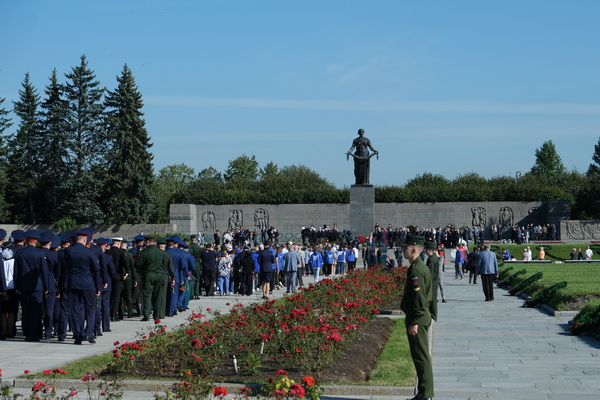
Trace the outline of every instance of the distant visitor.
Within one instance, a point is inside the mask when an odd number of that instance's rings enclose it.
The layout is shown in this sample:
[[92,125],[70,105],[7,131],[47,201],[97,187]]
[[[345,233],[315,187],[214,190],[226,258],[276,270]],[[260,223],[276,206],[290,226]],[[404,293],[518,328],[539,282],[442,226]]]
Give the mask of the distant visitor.
[[[364,136],[364,129],[358,129],[358,137],[353,140],[352,145],[346,154],[348,160],[351,155],[354,159],[354,165],[355,185],[369,185],[370,165],[370,158],[375,155],[378,159],[378,151],[373,148],[369,139]],[[369,148],[373,152],[369,153]],[[355,153],[352,153],[353,149]]]

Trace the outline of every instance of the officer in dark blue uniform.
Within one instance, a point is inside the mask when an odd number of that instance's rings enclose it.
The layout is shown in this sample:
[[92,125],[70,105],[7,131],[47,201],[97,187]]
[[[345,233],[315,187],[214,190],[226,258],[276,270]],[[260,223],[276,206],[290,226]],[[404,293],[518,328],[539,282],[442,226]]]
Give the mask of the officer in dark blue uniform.
[[96,299],[100,294],[101,285],[100,272],[100,265],[97,257],[92,250],[86,247],[89,232],[85,230],[76,230],[75,235],[75,243],[71,246],[64,250],[64,255],[61,260],[61,265],[64,276],[64,289],[68,295],[69,311],[69,322],[76,344],[82,344],[83,339],[93,343],[95,316]]
[[107,247],[112,244],[112,240],[108,238],[98,238],[96,241],[96,246],[102,250],[102,256],[104,260],[101,272],[102,280],[103,284],[100,297],[100,319],[96,322],[96,326],[95,328],[97,336],[102,336],[102,332],[109,332],[111,331],[110,327],[112,282],[116,275],[115,267],[112,256],[105,254]]
[[172,316],[177,315],[179,294],[180,290],[184,288],[185,278],[185,263],[187,262],[185,259],[184,251],[178,248],[176,243],[179,239],[179,236],[175,235],[165,239],[167,243],[166,253],[170,255],[172,260],[173,266],[174,276],[172,281],[170,281],[167,289],[166,310],[166,316]]
[[43,296],[48,290],[48,266],[43,251],[36,248],[37,241],[40,237],[40,233],[35,230],[30,230],[25,233],[25,239],[27,246],[15,254],[15,270],[14,279],[16,292],[21,295],[22,315],[22,328],[26,341],[39,341],[42,335],[42,316]]
[[57,291],[56,278],[58,274],[58,254],[55,250],[60,243],[60,239],[52,232],[48,230],[40,231],[40,237],[39,241],[42,246],[41,251],[42,249],[48,265],[48,284],[49,282],[48,290],[44,298],[44,338],[49,339],[53,336],[55,313],[55,308]]
[[25,232],[22,230],[15,230],[11,232],[11,236],[13,240],[12,251],[13,249],[13,254],[16,254],[16,252],[24,248],[25,236]]

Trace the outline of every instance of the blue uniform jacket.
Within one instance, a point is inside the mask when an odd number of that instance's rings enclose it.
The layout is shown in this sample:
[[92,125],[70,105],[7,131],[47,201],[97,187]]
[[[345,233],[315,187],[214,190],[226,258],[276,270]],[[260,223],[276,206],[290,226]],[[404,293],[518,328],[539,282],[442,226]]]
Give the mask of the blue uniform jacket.
[[42,292],[48,290],[48,281],[49,277],[47,261],[42,250],[38,249],[34,246],[28,246],[17,252],[15,258],[14,271],[14,282],[16,290],[25,291],[38,291]]
[[65,276],[63,278],[63,283],[64,289],[69,290],[75,289],[82,290],[87,290],[100,291],[101,287],[100,266],[98,257],[92,250],[80,243],[77,243],[64,250],[61,264],[62,272]]

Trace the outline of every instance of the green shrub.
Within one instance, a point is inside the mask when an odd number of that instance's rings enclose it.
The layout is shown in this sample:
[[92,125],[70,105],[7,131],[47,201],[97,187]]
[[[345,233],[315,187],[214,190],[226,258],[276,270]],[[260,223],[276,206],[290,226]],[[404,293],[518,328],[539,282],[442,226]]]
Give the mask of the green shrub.
[[536,305],[543,304],[547,302],[557,294],[559,290],[567,286],[567,281],[562,281],[557,283],[542,290],[535,296],[531,297],[526,301],[525,305],[528,307],[535,307]]
[[569,330],[573,335],[578,335],[585,332],[593,332],[597,338],[600,333],[600,299],[596,300],[592,301],[581,310],[574,319],[572,325]]
[[512,282],[514,282],[515,278],[526,273],[526,269],[522,269],[512,274],[506,278],[500,281],[497,285],[498,287],[503,288],[501,287],[511,286]]
[[542,272],[538,272],[533,275],[516,284],[507,292],[514,296],[520,293],[543,277],[543,273]]

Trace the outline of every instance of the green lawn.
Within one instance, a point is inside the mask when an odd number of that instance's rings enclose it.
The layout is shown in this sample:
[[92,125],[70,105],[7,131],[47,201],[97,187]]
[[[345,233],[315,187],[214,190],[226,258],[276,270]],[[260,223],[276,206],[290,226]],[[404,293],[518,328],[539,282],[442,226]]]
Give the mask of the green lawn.
[[393,386],[411,387],[415,385],[415,380],[416,374],[410,353],[404,320],[405,319],[401,318],[394,321],[394,328],[390,337],[372,372],[371,379],[364,385]]
[[510,274],[522,269],[524,269],[528,272],[520,276],[515,280],[515,284],[538,272],[543,272],[543,278],[525,291],[529,295],[534,295],[541,290],[554,284],[563,281],[567,281],[567,287],[561,289],[560,294],[556,296],[550,301],[548,305],[556,310],[581,309],[588,301],[576,302],[577,299],[583,299],[587,300],[595,298],[600,298],[600,286],[598,283],[598,278],[600,274],[600,264],[586,263],[577,264],[565,263],[558,264],[554,263],[541,264],[519,263],[514,262],[509,264],[502,264],[501,268],[513,267]]
[[[579,249],[580,247],[584,254],[588,245],[590,246],[594,253],[593,259],[600,259],[600,244],[581,243],[579,244],[541,244],[519,245],[491,245],[491,250],[497,254],[500,255],[503,248],[507,248],[510,252],[517,260],[522,259],[523,252],[525,247],[530,246],[532,253],[532,257],[534,260],[538,259],[539,248],[543,247],[546,254],[545,260],[562,261],[570,259],[570,254],[573,248]],[[470,246],[471,251],[474,246]]]

